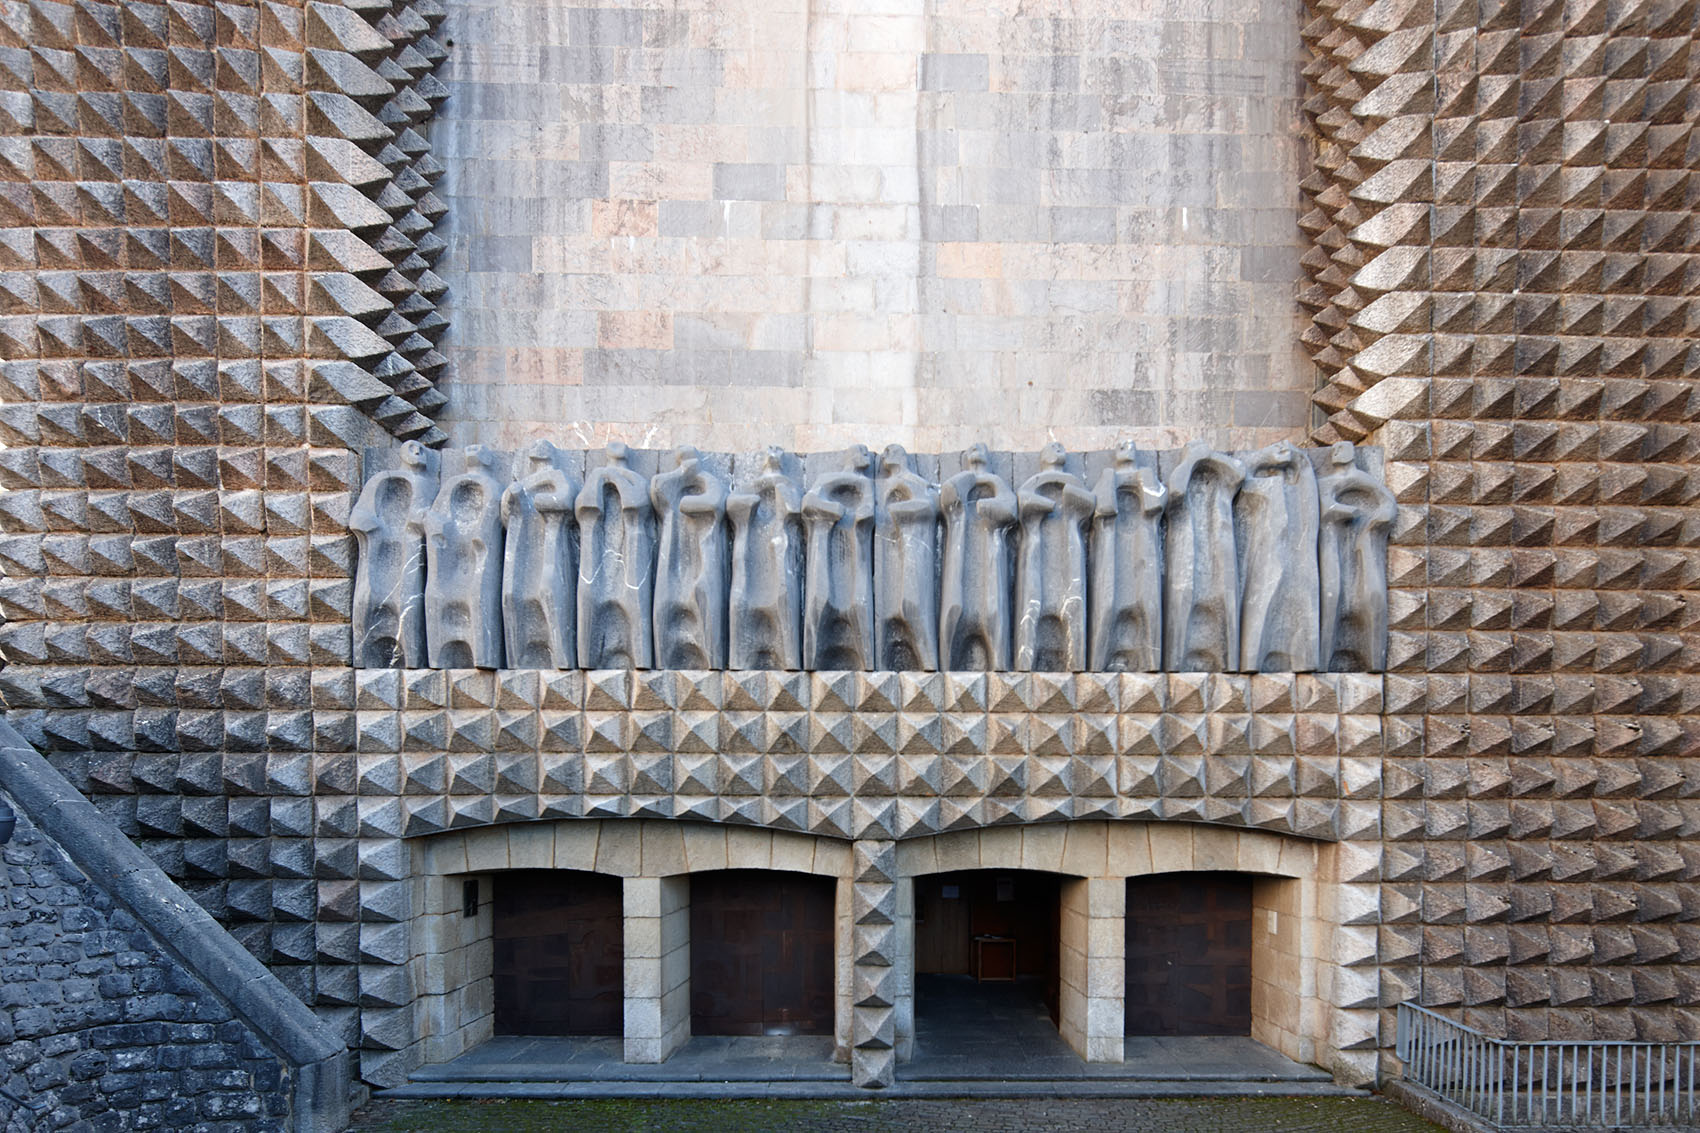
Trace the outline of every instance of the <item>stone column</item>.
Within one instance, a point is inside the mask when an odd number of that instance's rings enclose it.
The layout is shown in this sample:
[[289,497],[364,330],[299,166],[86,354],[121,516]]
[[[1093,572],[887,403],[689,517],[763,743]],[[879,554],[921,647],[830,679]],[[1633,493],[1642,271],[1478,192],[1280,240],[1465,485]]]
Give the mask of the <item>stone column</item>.
[[1121,1063],[1124,1056],[1125,912],[1126,880],[1119,877],[1070,880],[1063,884],[1060,897],[1060,1033],[1069,1046],[1088,1062]]
[[915,885],[913,877],[899,877],[897,881],[897,947],[894,1037],[896,1057],[899,1063],[913,1058],[915,1035],[915,922],[914,901]]
[[632,1063],[662,1063],[690,1037],[689,879],[684,875],[664,878],[626,878],[623,889],[624,995],[624,1061]]
[[896,842],[870,839],[855,841],[852,881],[853,931],[853,1009],[851,1066],[853,1083],[866,1088],[882,1088],[894,1082],[897,925]]

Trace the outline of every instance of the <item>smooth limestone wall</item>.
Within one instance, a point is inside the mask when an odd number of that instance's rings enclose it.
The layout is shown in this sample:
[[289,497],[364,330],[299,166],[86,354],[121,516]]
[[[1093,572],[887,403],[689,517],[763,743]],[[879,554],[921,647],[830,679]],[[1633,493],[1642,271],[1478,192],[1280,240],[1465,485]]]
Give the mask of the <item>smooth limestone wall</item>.
[[1075,448],[1107,448],[1125,434],[1158,448],[1199,436],[1230,449],[1303,435],[1314,372],[1297,350],[1298,187],[1304,159],[1298,124],[1299,12],[1286,0],[1040,0],[1018,6],[963,0],[652,0],[594,9],[551,0],[450,4],[449,101],[431,136],[451,217],[450,250],[436,269],[450,283],[449,404],[444,424],[454,442],[516,445],[532,435],[591,446],[610,436],[657,448],[683,442],[738,450],[772,442],[805,451],[897,441],[921,451],[954,451],[975,440],[1030,450],[1053,438]]

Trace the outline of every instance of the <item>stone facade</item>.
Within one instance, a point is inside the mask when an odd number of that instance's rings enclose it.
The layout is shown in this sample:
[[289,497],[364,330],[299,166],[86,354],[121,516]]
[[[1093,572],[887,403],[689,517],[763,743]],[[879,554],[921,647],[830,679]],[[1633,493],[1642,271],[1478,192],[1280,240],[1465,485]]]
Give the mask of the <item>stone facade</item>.
[[[9,722],[354,1048],[367,1082],[391,1084],[484,1026],[472,967],[479,945],[432,934],[446,911],[425,887],[426,844],[636,820],[694,832],[764,831],[817,839],[841,866],[843,1037],[858,1082],[890,1082],[904,1049],[906,883],[953,838],[1006,843],[989,861],[1089,827],[1144,832],[1151,870],[1229,867],[1261,876],[1257,1033],[1358,1083],[1390,1069],[1393,1005],[1409,998],[1515,1037],[1693,1039],[1697,1026],[1697,697],[1692,127],[1694,4],[1320,3],[1250,18],[1181,5],[1158,20],[968,17],[944,8],[838,13],[577,9],[535,46],[486,9],[414,3],[0,3],[0,649]],[[351,514],[367,445],[553,435],[742,451],[777,440],[804,451],[890,436],[945,451],[982,436],[1010,447],[1106,448],[1127,432],[1160,446],[1215,428],[1219,447],[1306,438],[1308,378],[1285,358],[1297,344],[1322,372],[1311,441],[1379,444],[1399,507],[1389,556],[1390,632],[1386,674],[705,673],[693,670],[355,670]],[[627,912],[659,933],[630,1016],[635,1057],[658,1056],[680,1036],[665,948],[674,867],[645,870],[640,852]],[[1115,918],[1102,881],[1136,872],[1055,858],[1070,887],[1070,1039],[1103,1054],[1107,991],[1075,929]],[[453,185],[427,151],[448,19],[470,30],[451,119],[434,128]],[[508,188],[475,179],[520,132],[551,154]],[[1280,76],[1302,67],[1304,125],[1283,133]],[[1161,100],[1138,75],[1129,36],[1165,51]],[[1189,170],[1208,169],[1214,204],[1192,244]],[[1041,173],[1025,147],[1068,152],[1057,169],[1122,171],[1121,180]],[[1164,145],[1160,159],[1114,137],[1237,138]],[[444,277],[457,280],[458,340],[444,339]],[[505,68],[526,97],[477,84],[478,67]],[[1127,185],[1162,194],[1150,206],[1111,199]],[[770,18],[790,48],[756,51]],[[1271,839],[1243,857],[1217,840]],[[1093,98],[1059,93],[1077,70]],[[1302,324],[1284,304],[1296,269]]]

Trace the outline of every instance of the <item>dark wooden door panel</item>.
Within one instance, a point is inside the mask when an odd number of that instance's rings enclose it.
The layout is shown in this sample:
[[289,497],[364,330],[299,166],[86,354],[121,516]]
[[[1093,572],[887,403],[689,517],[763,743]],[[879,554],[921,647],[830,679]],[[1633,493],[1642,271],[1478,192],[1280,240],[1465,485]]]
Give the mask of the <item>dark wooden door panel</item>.
[[1246,1035],[1251,1026],[1251,879],[1237,874],[1203,872],[1129,880],[1126,910],[1126,972],[1125,1031],[1130,1035]]
[[828,878],[767,871],[719,871],[691,876],[691,941],[692,1033],[705,1035],[832,1034],[833,1028],[835,880]]
[[623,1030],[623,911],[620,879],[571,871],[527,871],[500,874],[494,882],[494,961],[495,1031],[500,1034],[537,1035],[620,1035]]

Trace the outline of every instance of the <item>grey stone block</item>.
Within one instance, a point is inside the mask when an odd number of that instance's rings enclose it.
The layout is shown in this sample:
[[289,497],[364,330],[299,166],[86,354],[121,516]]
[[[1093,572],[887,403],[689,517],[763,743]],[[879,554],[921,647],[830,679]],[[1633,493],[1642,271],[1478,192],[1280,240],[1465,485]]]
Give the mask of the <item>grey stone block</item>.
[[774,164],[715,163],[713,167],[713,195],[718,200],[745,200],[774,201],[783,200],[785,195],[784,167]]
[[928,53],[921,56],[920,85],[922,90],[942,92],[955,91],[986,91],[989,84],[989,67],[987,54],[954,54]]

